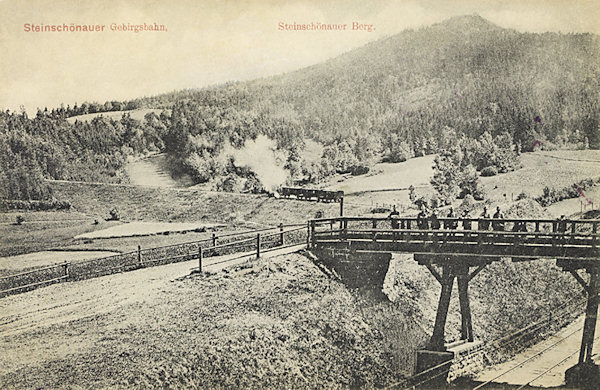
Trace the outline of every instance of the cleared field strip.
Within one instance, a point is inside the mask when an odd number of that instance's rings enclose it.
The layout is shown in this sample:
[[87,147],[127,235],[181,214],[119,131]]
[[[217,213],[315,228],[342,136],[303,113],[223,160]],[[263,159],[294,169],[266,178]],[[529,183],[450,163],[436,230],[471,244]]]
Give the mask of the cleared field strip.
[[225,224],[209,223],[183,223],[143,222],[131,222],[120,225],[113,226],[100,230],[81,234],[74,237],[74,239],[97,239],[108,238],[131,237],[158,234],[171,233],[177,233],[197,231],[203,231],[207,229],[222,228],[227,226]]

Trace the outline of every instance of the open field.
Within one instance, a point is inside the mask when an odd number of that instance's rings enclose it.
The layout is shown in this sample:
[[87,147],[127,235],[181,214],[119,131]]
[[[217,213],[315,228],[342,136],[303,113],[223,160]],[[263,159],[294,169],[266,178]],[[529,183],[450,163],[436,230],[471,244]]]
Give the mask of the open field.
[[67,216],[71,213],[59,212],[36,215],[37,220],[34,222],[27,222],[30,218],[29,213],[20,213],[25,217],[25,221],[22,225],[6,224],[0,224],[0,256],[9,256],[61,247],[71,244],[76,235],[90,232],[118,224],[118,222],[103,222],[96,225],[93,223],[93,219],[72,221]]
[[[275,226],[279,224],[304,223],[319,212],[326,216],[339,215],[339,204],[332,204],[270,198],[265,195],[238,194],[130,186],[51,182],[57,198],[69,200],[73,206],[71,212],[52,212],[12,213],[2,214],[6,224],[0,224],[0,256],[9,256],[58,248],[106,250],[124,252],[134,250],[140,245],[145,248],[206,239],[211,233],[190,231],[177,233],[169,231],[157,235],[93,240],[73,240],[75,236],[98,231],[131,221],[171,223],[191,223],[194,227],[218,224],[227,226],[226,231],[230,232]],[[97,226],[93,223],[95,219],[99,221],[109,216],[109,211],[117,206],[123,221],[100,222]],[[368,212],[369,208],[347,205],[346,214],[358,214]],[[12,224],[17,215],[23,215],[26,222],[19,226]]]
[[[317,211],[322,211],[325,216],[339,215],[339,204],[331,204],[270,198],[264,195],[208,192],[197,190],[183,190],[127,186],[106,186],[97,184],[63,183],[53,182],[51,185],[57,198],[70,200],[74,209],[86,214],[107,217],[109,211],[114,207],[118,207],[123,220],[131,221],[135,220],[169,222],[193,222],[206,221],[241,225],[247,223],[257,226],[270,226],[278,224],[305,222],[314,216]],[[357,213],[365,209],[348,208],[348,213]]]
[[131,184],[146,186],[169,188],[184,188],[192,185],[192,180],[188,177],[181,177],[177,179],[172,178],[169,172],[165,154],[159,154],[127,163],[125,170],[129,179]]
[[[600,177],[600,151],[596,150],[575,151],[569,150],[557,150],[521,154],[522,168],[515,171],[491,177],[480,177],[486,192],[486,198],[492,203],[507,204],[523,191],[530,197],[536,197],[542,194],[543,188],[547,186],[559,189],[573,184],[583,179]],[[433,165],[435,157],[431,155],[412,159],[401,163],[380,163],[375,165],[368,174],[359,176],[343,175],[334,176],[324,184],[327,189],[345,190],[347,203],[366,206],[382,204],[410,205],[408,186],[413,185],[419,195],[433,194],[434,190],[428,182],[433,174]],[[577,212],[575,208],[567,206],[570,214]]]
[[422,194],[434,192],[429,182],[433,172],[432,168],[435,155],[430,155],[411,159],[401,163],[376,163],[368,174],[356,176],[347,175],[336,175],[324,183],[324,187],[331,190],[341,190],[345,192],[346,199],[349,204],[373,205],[382,204],[410,205],[408,186],[413,185]]
[[547,186],[559,189],[572,185],[583,179],[600,177],[600,150],[574,151],[559,151],[527,153],[521,155],[522,168],[512,172],[491,177],[481,177],[482,182],[486,190],[487,198],[493,201],[503,201],[505,193],[509,200],[522,192],[532,197],[536,197],[542,194],[543,188]]

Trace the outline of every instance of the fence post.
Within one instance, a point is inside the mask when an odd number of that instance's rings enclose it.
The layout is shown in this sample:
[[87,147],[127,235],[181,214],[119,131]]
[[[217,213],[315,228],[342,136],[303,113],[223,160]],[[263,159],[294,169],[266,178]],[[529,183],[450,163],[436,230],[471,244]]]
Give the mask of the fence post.
[[283,223],[280,223],[279,227],[280,233],[280,246],[284,246],[284,230]]
[[312,230],[312,234],[310,236],[311,238],[310,247],[313,248],[315,247],[315,243],[316,239],[315,235],[316,227],[316,222],[317,221],[313,220],[309,223],[311,224],[310,229],[311,232]]
[[142,262],[141,249],[141,245],[138,245],[137,253],[138,265],[141,266],[142,266]]
[[201,248],[199,245],[199,254],[198,252],[199,258],[199,272],[202,273],[203,252],[202,246]]
[[310,232],[311,225],[309,220],[307,223],[307,235],[306,242],[307,248],[310,248],[310,245],[311,231]]
[[256,233],[256,258],[258,259],[260,256],[260,233]]
[[68,280],[69,276],[69,271],[68,267],[69,263],[67,262],[66,261],[63,265],[64,269],[64,274],[65,280]]
[[260,233],[256,233],[256,258],[258,259],[260,256]]
[[212,235],[212,245],[213,247],[216,246],[217,241],[217,237],[215,232],[213,232]]

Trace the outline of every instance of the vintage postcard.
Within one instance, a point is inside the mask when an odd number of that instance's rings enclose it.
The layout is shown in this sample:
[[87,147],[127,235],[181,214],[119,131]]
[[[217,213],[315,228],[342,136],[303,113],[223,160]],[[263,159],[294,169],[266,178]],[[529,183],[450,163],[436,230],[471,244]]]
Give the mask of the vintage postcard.
[[0,352],[0,389],[111,388],[304,389],[600,389],[598,310],[600,281],[600,0],[525,0],[375,0],[125,0],[0,0]]

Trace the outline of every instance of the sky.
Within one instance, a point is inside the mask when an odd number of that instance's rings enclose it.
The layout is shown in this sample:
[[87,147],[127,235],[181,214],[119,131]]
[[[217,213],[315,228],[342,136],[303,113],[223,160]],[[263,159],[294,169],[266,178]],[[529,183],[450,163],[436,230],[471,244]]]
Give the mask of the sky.
[[[499,26],[529,32],[588,32],[600,34],[600,0],[448,0],[444,1],[372,0],[251,0],[104,0],[100,1],[66,0],[0,0],[0,109],[19,110],[22,106],[30,113],[39,108],[94,101],[123,100],[189,88],[198,88],[234,80],[246,80],[287,72],[321,62],[367,43],[408,29],[431,25],[455,16],[476,13]],[[26,31],[25,25],[72,25],[104,25],[104,32],[42,32]],[[285,31],[278,28],[280,22],[291,24],[316,22],[348,25],[345,31]],[[143,23],[164,25],[167,31],[112,31],[111,25],[139,25]],[[372,26],[372,31],[351,29],[354,22]]]

